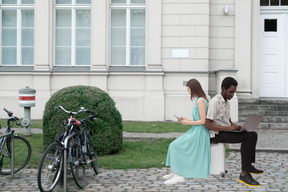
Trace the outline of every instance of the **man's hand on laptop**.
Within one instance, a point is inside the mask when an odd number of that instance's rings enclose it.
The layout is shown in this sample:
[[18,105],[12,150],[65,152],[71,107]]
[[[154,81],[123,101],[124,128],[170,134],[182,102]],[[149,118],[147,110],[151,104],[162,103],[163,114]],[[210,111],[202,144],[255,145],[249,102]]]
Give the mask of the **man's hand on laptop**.
[[233,125],[229,127],[229,131],[238,130],[238,131],[242,128],[240,127],[242,126],[238,125],[233,124]]

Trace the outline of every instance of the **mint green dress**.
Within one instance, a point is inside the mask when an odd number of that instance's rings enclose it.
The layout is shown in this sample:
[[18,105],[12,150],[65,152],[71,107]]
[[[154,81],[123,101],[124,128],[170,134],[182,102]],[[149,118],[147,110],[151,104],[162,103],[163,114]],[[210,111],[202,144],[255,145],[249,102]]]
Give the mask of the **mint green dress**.
[[[205,125],[193,125],[188,131],[179,137],[171,143],[170,143],[167,155],[166,166],[170,166],[171,170],[175,173],[186,178],[208,178],[210,171],[210,161],[211,157],[210,150],[210,138],[208,129],[205,128]],[[198,101],[199,97],[196,101],[196,104],[192,112],[193,120],[195,121],[200,120],[200,115],[197,101]],[[201,98],[205,101],[206,107],[206,114],[208,107],[208,102],[203,98]]]

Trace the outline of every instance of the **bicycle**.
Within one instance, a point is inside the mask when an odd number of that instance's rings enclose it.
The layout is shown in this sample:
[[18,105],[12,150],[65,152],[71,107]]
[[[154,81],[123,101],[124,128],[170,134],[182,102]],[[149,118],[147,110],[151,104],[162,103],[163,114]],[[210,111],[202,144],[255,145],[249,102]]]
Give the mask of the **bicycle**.
[[[86,121],[93,121],[99,115],[94,112],[88,109],[84,109],[89,113],[93,113],[88,118],[79,120],[78,122],[76,119],[76,124],[81,125],[81,131],[75,130],[76,136],[71,140],[70,144],[70,148],[72,148],[68,151],[72,153],[68,156],[73,158],[71,159],[67,159],[70,164],[72,174],[76,184],[79,188],[83,188],[85,185],[85,173],[86,165],[88,169],[89,168],[90,164],[93,169],[96,175],[97,174],[99,173],[98,160],[96,151],[94,146],[92,142],[91,135],[92,134],[90,128],[86,126]],[[82,175],[80,174],[79,176],[79,167],[82,171]]]
[[[80,134],[80,130],[79,126],[81,122],[76,120],[73,116],[81,112],[93,113],[95,112],[82,108],[77,112],[68,111],[59,105],[54,109],[61,109],[65,112],[71,115],[68,122],[64,121],[65,125],[65,129],[64,133],[60,134],[56,140],[56,141],[49,145],[45,151],[40,162],[38,172],[37,180],[40,191],[45,192],[49,192],[53,190],[62,176],[63,168],[63,162],[64,150],[68,150],[68,161],[66,162],[70,164],[72,174],[75,181],[76,181],[74,177],[78,178],[81,173],[78,172],[78,168],[82,165],[82,173],[81,177],[83,181],[80,186],[84,187],[85,183],[85,169],[87,164],[83,163],[83,161],[79,159],[82,150],[79,144],[80,137],[76,136]],[[89,148],[89,154],[93,155],[90,151],[93,149],[94,151],[93,156],[97,158],[94,146]],[[93,160],[93,167],[97,167],[95,173],[98,174],[98,160],[96,164]],[[64,140],[69,137],[67,149],[65,149]],[[98,114],[93,114],[94,119]],[[77,186],[81,182],[76,182]],[[93,143],[90,138],[89,142]]]
[[[27,165],[30,159],[31,155],[31,147],[29,142],[23,137],[14,134],[14,173],[17,173]],[[11,136],[7,136],[0,139],[0,174],[5,175],[10,175],[11,173],[11,167],[10,169],[11,163]],[[7,134],[11,132],[11,122],[16,122],[16,125],[21,126],[20,121],[19,123],[19,118],[15,116],[13,116],[13,112],[8,110],[4,107],[3,109],[7,114],[9,117],[7,121],[7,126],[3,134]]]

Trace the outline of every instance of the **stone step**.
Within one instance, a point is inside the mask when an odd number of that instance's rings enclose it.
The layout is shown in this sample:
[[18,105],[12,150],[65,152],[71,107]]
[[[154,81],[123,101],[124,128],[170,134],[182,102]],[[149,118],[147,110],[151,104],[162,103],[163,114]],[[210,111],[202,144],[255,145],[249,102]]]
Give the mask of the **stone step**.
[[[286,116],[263,116],[263,120],[262,118],[261,123],[288,123],[288,117]],[[246,120],[247,116],[239,116],[238,119],[239,122],[244,122]]]
[[285,103],[283,100],[279,101],[275,100],[267,101],[253,101],[253,102],[249,99],[247,99],[247,102],[245,99],[245,103],[243,100],[239,101],[238,110],[239,108],[240,115],[243,114],[248,115],[252,113],[253,114],[270,115],[272,114],[277,115],[279,114],[288,115],[288,100],[285,100]]
[[[258,127],[257,129],[264,130],[268,130],[272,129],[277,130],[288,130],[288,123],[269,123],[261,122]],[[245,123],[243,122],[237,122],[236,124],[242,125]]]
[[280,111],[287,112],[288,108],[288,104],[287,106],[285,105],[263,105],[257,104],[259,105],[254,104],[250,105],[252,104],[239,104],[239,110],[256,110],[273,111]]
[[276,98],[278,99],[240,99],[238,100],[239,104],[238,107],[239,111],[238,116],[239,123],[242,124],[246,119],[248,115],[263,115],[263,118],[259,126],[258,125],[259,129],[288,129],[288,99],[280,99]]
[[266,130],[270,129],[279,130],[288,130],[288,123],[260,123],[258,127],[258,129]]
[[238,111],[239,116],[246,116],[255,114],[259,115],[268,116],[281,116],[285,117],[288,116],[288,109],[284,111],[280,110],[264,110],[260,109],[256,110],[252,110],[244,109],[246,110],[240,109],[239,108],[239,113]]
[[287,117],[288,115],[286,114],[277,112],[273,113],[269,112],[265,113],[260,113],[256,111],[250,111],[240,112],[240,110],[238,114],[240,119],[240,117],[247,117],[249,115],[262,115],[264,117],[273,117],[275,118],[278,117],[276,118],[281,117]]
[[288,105],[271,105],[273,104],[269,105],[253,104],[249,104],[239,103],[239,109],[255,110],[260,109],[266,110],[270,109],[283,110],[281,111],[286,110],[288,109]]
[[284,98],[283,100],[283,98],[267,99],[260,99],[244,98],[240,98],[242,99],[238,99],[239,104],[258,104],[265,105],[269,105],[273,104],[272,105],[276,104],[281,105],[288,105],[288,99]]

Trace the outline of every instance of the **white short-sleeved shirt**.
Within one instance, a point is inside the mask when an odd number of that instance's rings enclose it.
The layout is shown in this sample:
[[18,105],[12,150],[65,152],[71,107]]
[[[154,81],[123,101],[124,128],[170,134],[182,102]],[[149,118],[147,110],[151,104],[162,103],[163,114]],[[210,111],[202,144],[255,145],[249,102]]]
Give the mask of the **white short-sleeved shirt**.
[[[214,124],[222,126],[231,126],[230,121],[230,104],[228,100],[226,102],[223,97],[220,93],[219,93],[212,98],[208,105],[208,109],[206,118],[212,120]],[[210,138],[216,137],[215,136],[215,134],[217,134],[220,132],[218,131],[209,130],[210,134]]]

